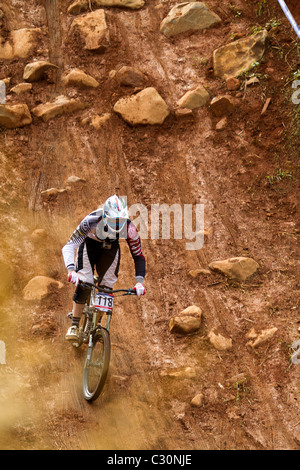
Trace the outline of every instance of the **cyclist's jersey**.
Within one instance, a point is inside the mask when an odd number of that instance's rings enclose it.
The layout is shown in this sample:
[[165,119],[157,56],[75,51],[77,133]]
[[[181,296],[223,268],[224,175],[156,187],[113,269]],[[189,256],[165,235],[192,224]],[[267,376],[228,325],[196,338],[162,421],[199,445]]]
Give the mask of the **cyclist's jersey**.
[[[119,237],[117,233],[117,238],[112,236],[112,234],[108,234],[109,236],[100,240],[96,235],[96,227],[103,217],[103,209],[98,209],[92,212],[83,219],[72,234],[69,240],[62,250],[65,265],[68,270],[75,270],[75,253],[77,248],[84,243],[85,239],[88,237],[99,242],[99,248],[107,249],[111,248],[112,244],[119,244]],[[135,264],[136,277],[145,278],[145,258],[142,252],[141,241],[140,237],[134,224],[128,218],[124,236],[125,237]]]

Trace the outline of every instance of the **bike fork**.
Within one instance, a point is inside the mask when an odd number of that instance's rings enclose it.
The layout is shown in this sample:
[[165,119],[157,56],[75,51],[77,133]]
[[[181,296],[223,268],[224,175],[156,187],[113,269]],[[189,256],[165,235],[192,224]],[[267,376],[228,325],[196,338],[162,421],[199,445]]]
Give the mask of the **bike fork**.
[[90,361],[92,353],[93,345],[93,336],[91,333],[89,337],[88,349],[87,356],[87,360]]

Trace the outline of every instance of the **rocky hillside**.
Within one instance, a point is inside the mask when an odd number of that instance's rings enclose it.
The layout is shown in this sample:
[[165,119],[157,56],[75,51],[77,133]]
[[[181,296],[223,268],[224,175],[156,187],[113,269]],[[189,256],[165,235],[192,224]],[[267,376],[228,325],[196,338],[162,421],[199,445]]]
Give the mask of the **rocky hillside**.
[[[1,188],[0,205],[2,225],[0,285],[1,318],[0,329],[0,447],[7,449],[299,449],[299,369],[293,345],[299,338],[299,260],[297,256],[299,191],[299,111],[298,94],[300,75],[300,43],[276,1],[243,0],[176,3],[172,0],[79,0],[64,2],[57,0],[1,0],[0,5],[0,156]],[[147,261],[146,296],[140,301],[123,299],[116,305],[112,323],[112,359],[109,377],[103,394],[92,408],[82,398],[81,379],[84,351],[75,352],[64,340],[73,291],[67,280],[60,250],[82,218],[115,192],[127,195],[129,205],[141,203],[150,211],[153,204],[204,204],[203,248],[187,251],[185,239],[144,239],[142,244]],[[126,246],[122,244],[121,274],[117,285],[128,287],[134,285],[134,267]],[[300,9],[296,0],[287,2],[296,19],[300,22]]]

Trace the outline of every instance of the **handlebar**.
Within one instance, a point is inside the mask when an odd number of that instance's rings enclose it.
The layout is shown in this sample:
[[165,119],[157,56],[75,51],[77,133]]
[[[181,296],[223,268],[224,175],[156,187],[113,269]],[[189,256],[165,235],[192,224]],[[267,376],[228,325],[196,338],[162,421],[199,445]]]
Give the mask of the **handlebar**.
[[99,291],[105,293],[112,294],[119,293],[123,292],[122,296],[131,295],[137,295],[136,292],[136,290],[132,288],[126,289],[122,289],[112,290],[108,288],[103,287],[99,287],[99,286],[93,283],[91,283],[79,280],[79,284],[83,285],[91,289],[94,287],[95,288]]

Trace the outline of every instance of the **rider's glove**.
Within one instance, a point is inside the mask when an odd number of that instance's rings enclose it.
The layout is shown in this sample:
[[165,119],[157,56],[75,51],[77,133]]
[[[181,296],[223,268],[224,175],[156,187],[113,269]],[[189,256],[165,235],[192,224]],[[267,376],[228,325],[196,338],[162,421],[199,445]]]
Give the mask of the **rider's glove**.
[[73,271],[70,271],[68,274],[68,281],[76,285],[77,286],[79,282],[79,277],[77,273]]
[[136,290],[136,293],[139,299],[140,296],[145,294],[145,288],[143,284],[142,283],[138,283],[134,286],[134,290]]

